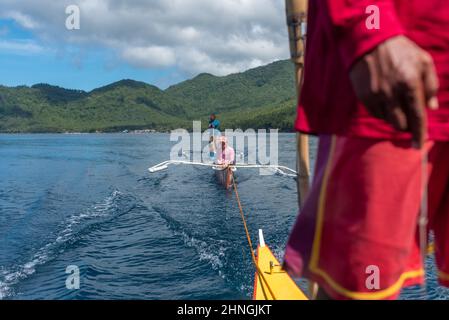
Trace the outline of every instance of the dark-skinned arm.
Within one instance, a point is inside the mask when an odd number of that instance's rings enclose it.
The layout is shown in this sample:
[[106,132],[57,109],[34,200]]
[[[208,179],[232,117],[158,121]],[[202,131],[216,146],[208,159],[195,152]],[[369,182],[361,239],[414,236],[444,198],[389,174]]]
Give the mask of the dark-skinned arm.
[[[337,40],[341,57],[349,73],[355,94],[373,116],[384,120],[393,126],[396,130],[410,132],[415,146],[421,148],[425,140],[426,128],[426,106],[433,109],[439,108],[436,96],[438,88],[438,80],[433,61],[430,55],[404,36],[405,32],[397,17],[393,1],[389,0],[319,0],[329,19],[329,30]],[[375,5],[379,8],[380,20],[380,29],[367,29],[366,24],[369,15],[366,11],[367,6]]]

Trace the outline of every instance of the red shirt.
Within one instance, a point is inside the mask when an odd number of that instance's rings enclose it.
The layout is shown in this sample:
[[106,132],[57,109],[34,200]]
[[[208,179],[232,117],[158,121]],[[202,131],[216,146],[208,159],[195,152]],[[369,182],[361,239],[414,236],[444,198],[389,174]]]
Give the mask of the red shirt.
[[[449,0],[310,0],[309,5],[308,28],[303,92],[299,102],[295,127],[298,131],[316,134],[334,134],[378,138],[409,138],[410,135],[396,131],[387,123],[369,115],[365,107],[357,100],[349,79],[349,70],[356,60],[389,38],[399,35],[405,35],[431,54],[435,63],[440,83],[438,97],[440,106],[439,110],[432,111],[428,110],[429,139],[449,141]],[[374,4],[380,9],[380,29],[369,30],[366,26],[366,21],[370,14],[365,13],[367,7]]]

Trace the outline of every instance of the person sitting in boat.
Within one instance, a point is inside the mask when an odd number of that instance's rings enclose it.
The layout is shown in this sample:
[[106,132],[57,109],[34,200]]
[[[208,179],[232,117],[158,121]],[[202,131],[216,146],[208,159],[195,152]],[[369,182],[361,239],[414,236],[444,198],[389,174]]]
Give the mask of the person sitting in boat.
[[221,136],[218,140],[219,142],[219,146],[217,155],[216,159],[216,163],[222,165],[226,166],[227,165],[234,164],[235,162],[235,153],[234,149],[230,146],[228,145],[228,141],[226,137],[225,136]]
[[209,128],[213,129],[217,129],[218,131],[220,124],[220,122],[217,118],[216,120],[216,116],[213,112],[210,116],[209,123]]

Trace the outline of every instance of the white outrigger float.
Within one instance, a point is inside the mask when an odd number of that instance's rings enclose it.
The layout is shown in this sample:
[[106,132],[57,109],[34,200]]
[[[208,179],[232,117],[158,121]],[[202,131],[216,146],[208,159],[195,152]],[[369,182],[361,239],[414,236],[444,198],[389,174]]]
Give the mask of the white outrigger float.
[[[285,166],[279,165],[271,165],[249,164],[233,164],[226,166],[233,169],[233,171],[237,171],[235,169],[251,168],[268,169],[273,170],[275,174],[279,174],[283,176],[293,177],[297,177],[296,171],[292,169]],[[149,168],[148,172],[153,173],[167,169],[168,169],[169,165],[187,165],[205,167],[209,167],[215,170],[224,170],[221,166],[213,163],[195,162],[191,161],[175,160],[167,160]]]
[[[183,165],[205,167],[210,167],[214,172],[219,183],[227,189],[231,189],[237,169],[250,169],[248,168],[271,170],[276,174],[287,176],[295,177],[297,176],[296,171],[285,166],[277,165],[248,164],[236,162],[236,158],[228,159],[228,162],[224,161],[224,162],[217,159],[217,154],[219,155],[224,152],[221,148],[220,142],[223,142],[227,144],[227,138],[217,129],[210,128],[205,133],[209,135],[209,156],[202,155],[202,158],[208,160],[202,162],[196,161],[191,161],[187,160],[188,156],[184,153],[183,154],[186,160],[168,160],[160,163],[148,169],[152,173],[166,169],[171,165]],[[243,153],[239,154],[243,159]]]
[[213,163],[196,162],[179,160],[167,160],[149,168],[148,171],[152,173],[168,169],[169,165],[183,165],[203,167],[208,167],[212,169],[215,173],[218,179],[219,183],[223,185],[226,189],[230,189],[232,186],[234,173],[239,169],[247,169],[251,168],[256,169],[263,169],[272,170],[276,174],[283,175],[281,176],[295,177],[297,176],[296,172],[292,169],[285,166],[279,165],[270,165],[248,164],[231,164],[225,166]]

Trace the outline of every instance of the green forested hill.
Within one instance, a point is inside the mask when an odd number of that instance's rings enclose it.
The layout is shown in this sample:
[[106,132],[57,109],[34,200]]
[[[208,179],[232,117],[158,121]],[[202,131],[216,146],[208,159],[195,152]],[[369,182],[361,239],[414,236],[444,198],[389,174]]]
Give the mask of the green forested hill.
[[208,74],[203,74],[164,90],[148,84],[131,80],[123,80],[88,92],[66,89],[45,84],[40,84],[29,87],[22,86],[13,88],[0,86],[0,132],[66,132],[116,131],[138,129],[147,129],[166,130],[182,127],[190,129],[192,120],[202,120],[205,126],[210,112],[216,112],[225,128],[279,128],[283,130],[291,130],[295,112],[295,96],[293,67],[289,61],[285,60],[239,73],[223,77],[218,77]]

